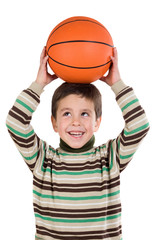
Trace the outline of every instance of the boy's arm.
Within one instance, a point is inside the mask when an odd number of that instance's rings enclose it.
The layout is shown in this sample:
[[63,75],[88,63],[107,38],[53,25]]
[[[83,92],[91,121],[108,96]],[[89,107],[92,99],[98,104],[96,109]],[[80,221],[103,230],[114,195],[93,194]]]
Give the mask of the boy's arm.
[[17,98],[13,106],[10,110],[7,117],[6,124],[9,132],[18,149],[32,172],[38,159],[42,153],[43,155],[44,147],[45,143],[41,140],[39,138],[35,133],[30,123],[33,114],[37,107],[40,102],[40,96],[43,91],[43,88],[52,81],[58,77],[54,74],[50,75],[47,70],[47,63],[48,57],[45,56],[45,48],[44,46],[40,59],[40,65],[36,80],[37,81],[33,82],[29,88],[21,92],[21,93]]
[[116,159],[118,163],[121,172],[126,166],[132,158],[135,152],[142,140],[146,135],[149,129],[149,124],[144,111],[139,102],[132,88],[124,84],[121,79],[118,67],[118,57],[116,47],[113,50],[112,64],[111,68],[109,69],[109,73],[105,78],[105,76],[100,79],[106,83],[111,87],[114,92],[116,96],[116,100],[122,112],[125,123],[125,127],[116,139],[112,143],[112,148],[115,149],[116,155]]
[[10,110],[7,117],[6,123],[9,133],[15,144],[31,171],[33,171],[41,149],[42,149],[42,142],[39,138],[35,133],[30,123],[31,119],[32,119],[32,115],[36,109],[40,101],[40,94],[42,93],[43,89],[42,87],[35,82],[34,81],[29,88],[21,92],[21,93],[17,98],[13,106]]
[[114,149],[116,149],[116,159],[118,163],[120,171],[122,171],[127,165],[132,158],[138,147],[141,142],[146,135],[149,129],[149,125],[145,112],[139,102],[139,101],[131,87],[127,86],[120,80],[110,87],[112,88],[116,95],[116,100],[122,112],[125,123],[125,127],[124,128],[117,138],[113,141]]

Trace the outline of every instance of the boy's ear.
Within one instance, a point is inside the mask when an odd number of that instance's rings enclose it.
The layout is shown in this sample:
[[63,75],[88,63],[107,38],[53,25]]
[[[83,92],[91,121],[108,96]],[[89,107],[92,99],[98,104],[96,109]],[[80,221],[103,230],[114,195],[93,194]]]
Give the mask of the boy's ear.
[[51,115],[51,120],[53,128],[55,132],[58,132],[57,126],[57,122],[55,118],[52,116]]
[[97,119],[95,123],[95,128],[94,132],[95,132],[99,129],[102,118],[102,116],[101,116],[98,118]]

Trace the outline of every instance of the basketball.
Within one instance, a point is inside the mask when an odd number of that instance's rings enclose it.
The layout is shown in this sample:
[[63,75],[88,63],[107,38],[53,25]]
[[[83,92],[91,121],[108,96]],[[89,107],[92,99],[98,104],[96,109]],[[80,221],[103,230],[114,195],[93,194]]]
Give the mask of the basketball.
[[110,34],[106,28],[99,22],[91,18],[85,17],[79,16],[81,17],[72,17],[65,20],[58,24],[51,32],[48,38],[46,46],[46,52],[49,56],[48,61],[50,67],[57,76],[67,82],[78,83],[90,83],[97,80],[105,74],[109,68],[111,63],[111,57],[113,54],[113,43],[112,38]]

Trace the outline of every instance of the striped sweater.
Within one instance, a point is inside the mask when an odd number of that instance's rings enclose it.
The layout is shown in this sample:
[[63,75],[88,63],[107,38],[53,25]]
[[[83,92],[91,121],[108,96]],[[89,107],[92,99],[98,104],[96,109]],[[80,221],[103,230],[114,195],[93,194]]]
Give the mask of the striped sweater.
[[120,172],[125,168],[132,158],[139,144],[148,132],[149,126],[145,113],[131,87],[126,86],[121,80],[112,86],[112,90],[116,93],[116,100],[121,109],[125,122],[125,127],[116,139],[109,140],[104,144],[93,148],[88,151],[77,153],[67,152],[60,148],[55,149],[37,136],[30,124],[31,118],[39,103],[42,90],[38,84],[34,83],[20,94],[8,114],[6,123],[9,132],[19,151],[33,174],[33,203],[36,222],[36,230],[35,239],[49,240],[53,239],[58,240],[94,240],[105,239],[122,240],[121,212],[120,189]]

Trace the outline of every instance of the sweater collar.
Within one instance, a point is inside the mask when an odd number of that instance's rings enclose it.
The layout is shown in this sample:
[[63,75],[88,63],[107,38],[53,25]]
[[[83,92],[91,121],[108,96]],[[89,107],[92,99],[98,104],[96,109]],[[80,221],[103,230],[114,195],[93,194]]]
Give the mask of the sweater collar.
[[59,145],[62,150],[69,152],[75,153],[79,153],[84,152],[90,150],[93,146],[95,142],[95,136],[93,135],[91,139],[83,146],[80,148],[73,148],[71,147],[60,138],[60,143]]

